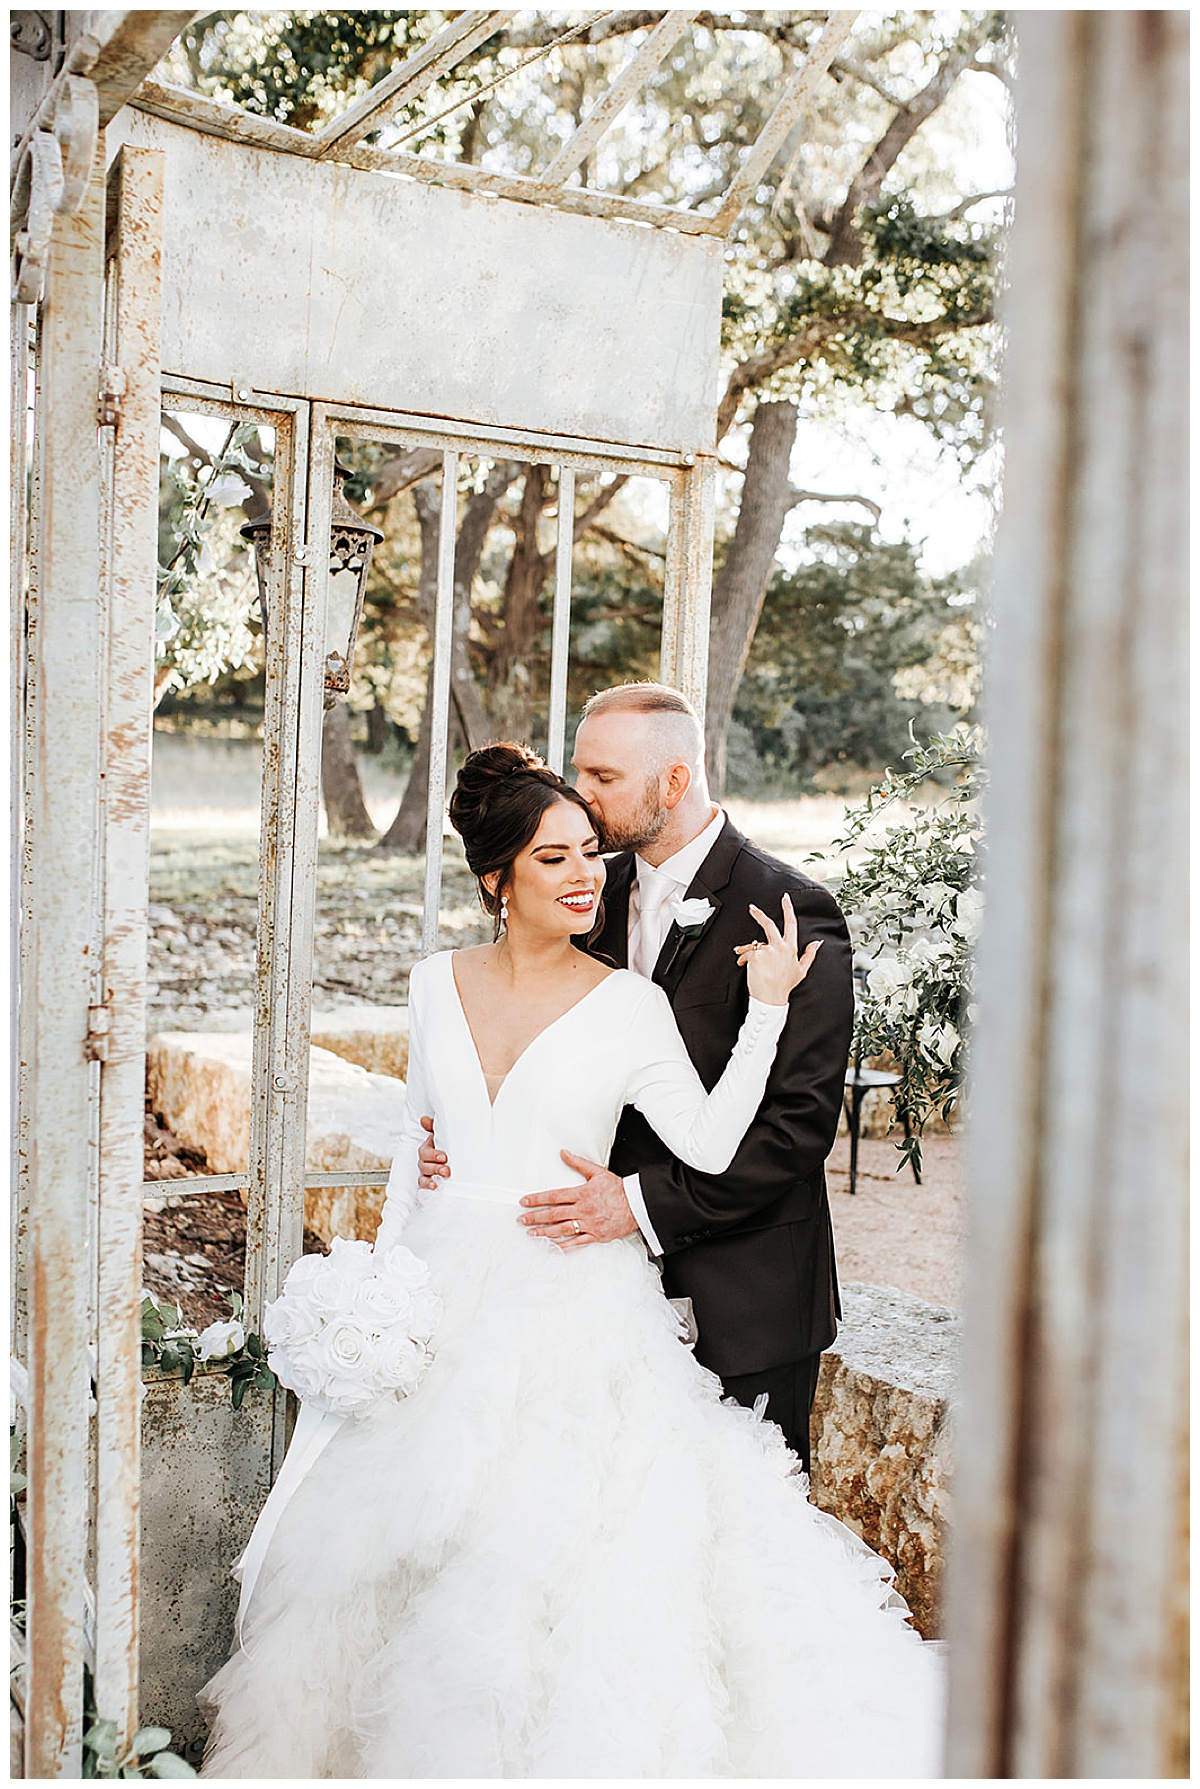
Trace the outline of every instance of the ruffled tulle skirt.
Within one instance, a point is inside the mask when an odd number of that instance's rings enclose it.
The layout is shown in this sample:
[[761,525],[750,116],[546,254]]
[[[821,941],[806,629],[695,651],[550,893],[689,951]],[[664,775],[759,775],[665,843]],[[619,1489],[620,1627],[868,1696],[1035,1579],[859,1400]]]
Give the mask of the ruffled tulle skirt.
[[925,1777],[939,1772],[941,1661],[908,1625],[884,1564],[845,1529],[808,1505],[805,1482],[775,1427],[720,1401],[720,1386],[679,1341],[675,1318],[639,1243],[599,1245],[565,1253],[526,1234],[511,1210],[440,1195],[412,1218],[404,1242],[429,1262],[446,1304],[432,1366],[410,1399],[338,1430],[283,1511],[244,1618],[241,1644],[201,1696],[213,1726],[203,1774],[214,1777]]

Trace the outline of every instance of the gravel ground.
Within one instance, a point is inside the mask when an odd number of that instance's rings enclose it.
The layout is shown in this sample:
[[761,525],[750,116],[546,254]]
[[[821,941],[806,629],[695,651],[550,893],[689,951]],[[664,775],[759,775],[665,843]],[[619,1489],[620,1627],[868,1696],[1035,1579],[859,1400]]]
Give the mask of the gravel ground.
[[852,1198],[848,1190],[848,1138],[838,1137],[827,1170],[839,1277],[895,1287],[935,1304],[961,1308],[961,1276],[965,1218],[961,1165],[961,1138],[956,1135],[931,1135],[922,1141],[922,1184],[917,1186],[908,1167],[897,1172],[900,1157],[891,1139],[860,1139],[856,1191]]

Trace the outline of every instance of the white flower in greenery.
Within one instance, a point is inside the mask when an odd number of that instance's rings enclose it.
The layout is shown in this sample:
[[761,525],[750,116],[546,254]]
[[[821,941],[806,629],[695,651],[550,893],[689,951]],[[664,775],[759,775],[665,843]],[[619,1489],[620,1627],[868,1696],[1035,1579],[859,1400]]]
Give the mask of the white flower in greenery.
[[969,943],[974,942],[979,935],[984,905],[982,893],[978,888],[970,887],[959,892],[956,904],[956,925],[952,928]]
[[251,488],[235,472],[225,472],[211,479],[204,488],[207,499],[218,507],[229,508],[241,503],[251,495]]
[[943,882],[935,881],[924,884],[922,891],[922,896],[925,906],[932,916],[940,916],[949,910],[954,900],[954,890]]
[[947,1068],[952,1068],[960,1040],[958,1032],[954,1026],[948,1022],[939,1023],[931,1019],[926,1019],[920,1028],[917,1036],[921,1046],[928,1059],[940,1061]]
[[874,965],[867,977],[868,987],[874,997],[885,1004],[909,982],[909,975],[903,964],[896,958],[883,958]]
[[211,1323],[199,1336],[195,1348],[197,1358],[202,1361],[225,1359],[235,1354],[246,1345],[246,1334],[242,1323],[236,1319]]

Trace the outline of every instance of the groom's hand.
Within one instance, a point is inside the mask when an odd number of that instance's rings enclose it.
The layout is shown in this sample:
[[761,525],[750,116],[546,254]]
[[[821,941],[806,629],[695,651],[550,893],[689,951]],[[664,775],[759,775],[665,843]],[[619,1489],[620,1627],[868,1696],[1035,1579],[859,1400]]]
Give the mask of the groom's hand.
[[616,1240],[634,1234],[639,1229],[626,1197],[622,1179],[603,1166],[565,1150],[560,1152],[568,1166],[585,1177],[585,1184],[543,1191],[523,1196],[520,1222],[565,1249],[584,1246],[592,1242]]
[[419,1122],[428,1134],[421,1144],[418,1154],[420,1169],[418,1184],[423,1191],[437,1190],[440,1178],[449,1177],[450,1169],[446,1155],[437,1148],[434,1133],[434,1119],[430,1116],[422,1115]]

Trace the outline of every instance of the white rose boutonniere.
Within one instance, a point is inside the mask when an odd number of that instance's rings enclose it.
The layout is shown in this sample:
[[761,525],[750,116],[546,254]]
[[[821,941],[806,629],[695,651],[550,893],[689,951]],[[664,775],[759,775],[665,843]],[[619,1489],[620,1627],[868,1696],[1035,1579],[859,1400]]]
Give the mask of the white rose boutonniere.
[[667,906],[673,922],[685,936],[696,936],[708,922],[715,910],[714,904],[700,897],[685,898],[677,895],[669,898]]

